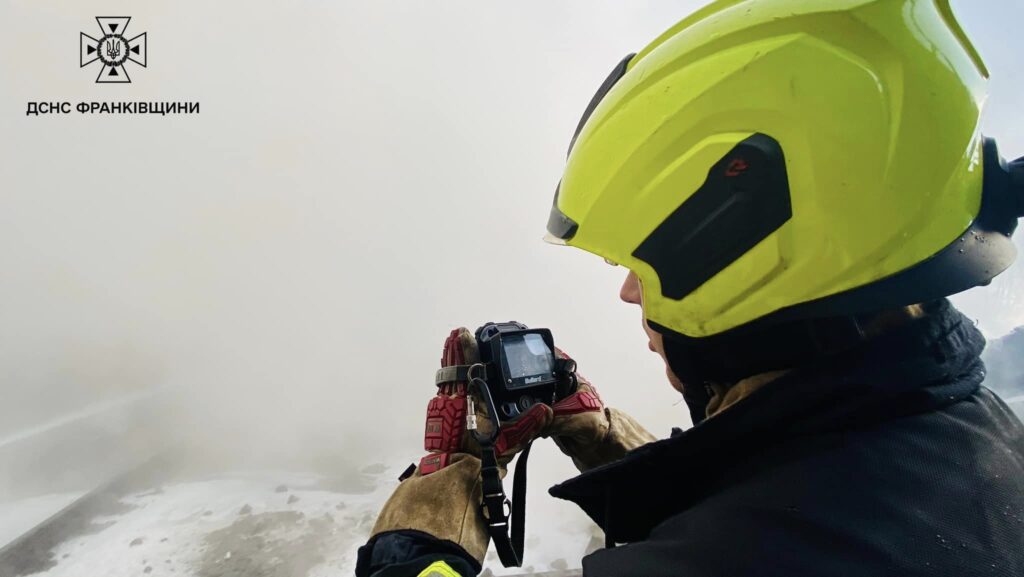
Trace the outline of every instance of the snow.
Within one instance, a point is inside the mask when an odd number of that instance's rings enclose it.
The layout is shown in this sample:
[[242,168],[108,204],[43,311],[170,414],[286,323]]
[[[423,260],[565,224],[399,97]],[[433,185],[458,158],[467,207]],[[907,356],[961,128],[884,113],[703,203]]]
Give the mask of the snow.
[[[36,575],[48,577],[76,577],[92,575],[139,576],[240,575],[243,564],[271,551],[279,558],[263,559],[268,567],[252,567],[254,575],[278,576],[273,566],[289,567],[291,563],[325,565],[308,572],[309,576],[351,574],[357,543],[364,541],[384,490],[362,495],[344,494],[321,488],[322,479],[313,475],[278,473],[239,473],[212,479],[167,485],[159,489],[123,497],[122,502],[130,508],[124,513],[93,519],[94,525],[106,526],[99,531],[67,540],[52,551],[58,565]],[[240,550],[218,550],[226,544],[236,544]]]
[[[395,487],[398,470],[378,467],[365,469],[362,478],[366,492],[338,486],[331,480],[313,474],[270,472],[245,472],[171,484],[121,498],[124,511],[92,519],[95,531],[69,538],[52,551],[54,566],[35,575],[39,577],[77,577],[103,575],[111,577],[243,577],[334,577],[354,574],[356,550],[366,539],[380,508]],[[592,537],[590,528],[580,526],[579,519],[540,522],[537,515],[528,528],[527,557],[533,563],[524,568],[501,568],[492,551],[485,563],[493,575],[510,575],[575,567]],[[76,495],[41,497],[35,507],[62,505]],[[33,505],[23,502],[24,510],[16,513],[29,517]]]

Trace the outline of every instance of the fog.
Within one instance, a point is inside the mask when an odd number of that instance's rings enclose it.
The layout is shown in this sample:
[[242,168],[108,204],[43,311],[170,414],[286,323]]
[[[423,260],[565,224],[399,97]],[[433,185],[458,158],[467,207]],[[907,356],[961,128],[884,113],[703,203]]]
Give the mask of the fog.
[[[29,429],[103,402],[160,390],[160,408],[135,440],[144,445],[182,438],[211,452],[290,466],[407,464],[421,456],[423,414],[444,339],[451,327],[511,319],[550,329],[609,403],[635,415],[659,436],[689,423],[685,408],[664,379],[664,367],[647,349],[638,310],[617,300],[624,271],[576,250],[547,246],[540,241],[570,136],[586,103],[612,66],[703,2],[398,2],[196,2],[104,2],[3,0],[0,17],[0,205],[0,445]],[[1018,110],[1024,82],[1017,60],[1024,46],[1015,23],[1024,22],[1024,6],[1013,0],[954,3],[993,73],[985,133],[997,137],[1006,156],[1024,156],[1024,123]],[[133,84],[95,85],[96,67],[77,67],[78,32],[95,33],[98,13],[131,15],[128,36],[148,32],[149,66],[129,66]],[[992,285],[956,300],[994,338],[1024,323],[1024,269],[1019,265]],[[28,101],[197,101],[199,115],[24,115]],[[546,444],[533,464],[536,490],[573,473],[571,464]]]

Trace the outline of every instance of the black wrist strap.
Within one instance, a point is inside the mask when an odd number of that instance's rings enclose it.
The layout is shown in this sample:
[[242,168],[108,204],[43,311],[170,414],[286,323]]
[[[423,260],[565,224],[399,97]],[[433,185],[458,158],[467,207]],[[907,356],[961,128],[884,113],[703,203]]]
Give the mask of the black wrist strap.
[[487,530],[504,567],[522,566],[525,535],[525,512],[527,477],[527,463],[532,442],[523,449],[517,460],[513,485],[513,498],[510,502],[505,493],[500,476],[500,470],[493,446],[482,447],[481,474],[483,495],[480,511],[487,525]]

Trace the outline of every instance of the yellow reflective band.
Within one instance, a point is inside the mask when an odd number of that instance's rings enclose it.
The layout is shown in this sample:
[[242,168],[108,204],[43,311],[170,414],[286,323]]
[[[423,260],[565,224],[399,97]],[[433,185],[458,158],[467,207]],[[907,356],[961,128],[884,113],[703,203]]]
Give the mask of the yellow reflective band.
[[432,564],[419,573],[417,577],[462,577],[459,573],[454,570],[444,561],[437,561]]

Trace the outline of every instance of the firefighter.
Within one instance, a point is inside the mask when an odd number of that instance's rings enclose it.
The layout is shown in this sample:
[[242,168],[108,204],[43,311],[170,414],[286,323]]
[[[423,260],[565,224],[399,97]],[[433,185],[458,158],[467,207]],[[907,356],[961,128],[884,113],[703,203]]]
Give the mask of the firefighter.
[[[548,241],[577,247],[629,270],[620,297],[640,307],[652,349],[664,358],[670,382],[685,398],[695,425],[659,441],[621,411],[605,408],[593,386],[583,380],[576,394],[551,406],[537,405],[501,432],[498,460],[503,465],[535,437],[553,437],[582,473],[550,489],[553,496],[575,502],[603,529],[611,545],[582,559],[585,577],[1024,575],[1024,426],[983,383],[983,336],[945,297],[984,284],[1011,265],[1016,253],[1010,237],[1024,211],[1024,159],[1008,164],[978,128],[989,72],[944,0],[719,0],[696,12],[617,65],[588,106],[575,134],[548,223]],[[358,560],[358,577],[469,576],[479,574],[490,537],[480,507],[480,453],[462,430],[430,454],[387,502]],[[471,334],[456,329],[446,341],[442,365],[465,364],[476,354]],[[437,391],[442,405],[466,397],[465,382],[452,382]]]

